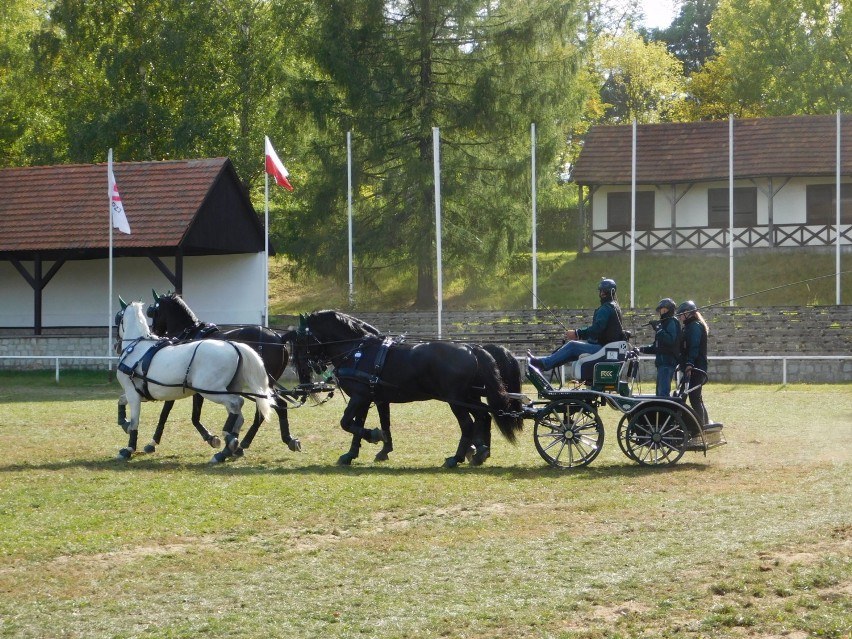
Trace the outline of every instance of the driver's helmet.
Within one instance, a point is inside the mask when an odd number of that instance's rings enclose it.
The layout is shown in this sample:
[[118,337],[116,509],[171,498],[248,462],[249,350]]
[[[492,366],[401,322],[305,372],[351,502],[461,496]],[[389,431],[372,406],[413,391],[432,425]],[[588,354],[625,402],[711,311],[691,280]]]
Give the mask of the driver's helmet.
[[674,301],[670,298],[663,298],[658,304],[655,310],[659,312],[662,309],[667,309],[669,313],[673,313],[676,309],[676,305]]
[[599,284],[598,289],[600,291],[605,291],[609,293],[615,292],[617,287],[616,283],[613,279],[607,278],[602,278]]
[[693,300],[687,300],[680,305],[677,309],[677,314],[681,315],[688,312],[694,312],[698,310],[697,306]]

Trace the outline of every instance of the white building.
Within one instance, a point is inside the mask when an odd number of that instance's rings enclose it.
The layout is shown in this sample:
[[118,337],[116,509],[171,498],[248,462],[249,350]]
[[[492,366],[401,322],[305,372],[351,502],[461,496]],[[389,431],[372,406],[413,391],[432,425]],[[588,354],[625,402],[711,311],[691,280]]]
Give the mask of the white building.
[[[841,226],[840,245],[852,245],[852,117],[842,116],[839,139],[836,115],[734,120],[733,125],[733,230],[734,248],[836,246],[838,138],[840,142]],[[638,250],[725,249],[729,247],[730,155],[731,127],[729,121],[637,125],[636,130],[636,165],[635,242]],[[595,252],[630,249],[633,167],[633,126],[593,126],[587,135],[571,177],[580,189],[580,209],[585,231],[584,246]]]

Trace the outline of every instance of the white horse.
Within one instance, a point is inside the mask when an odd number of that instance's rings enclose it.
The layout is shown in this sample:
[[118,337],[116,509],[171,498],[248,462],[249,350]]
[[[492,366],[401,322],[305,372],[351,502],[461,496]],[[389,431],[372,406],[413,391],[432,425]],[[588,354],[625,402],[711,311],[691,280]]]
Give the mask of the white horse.
[[239,448],[238,434],[243,422],[241,411],[246,396],[255,401],[264,421],[271,419],[274,396],[270,389],[263,361],[255,351],[245,344],[221,340],[207,340],[175,345],[168,343],[150,332],[141,301],[126,304],[122,301],[122,309],[116,316],[120,354],[117,377],[124,391],[118,406],[128,405],[131,419],[121,424],[130,437],[127,447],[118,452],[121,459],[129,459],[136,449],[141,402],[155,400],[176,400],[198,393],[207,399],[225,406],[229,414],[223,428],[226,456],[218,452],[211,461],[216,463]]

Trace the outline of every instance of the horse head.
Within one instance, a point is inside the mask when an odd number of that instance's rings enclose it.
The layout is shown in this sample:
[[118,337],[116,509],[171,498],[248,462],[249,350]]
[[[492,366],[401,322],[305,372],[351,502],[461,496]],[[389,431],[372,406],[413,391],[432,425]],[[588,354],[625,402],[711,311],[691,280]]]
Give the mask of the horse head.
[[154,292],[155,303],[148,307],[147,314],[152,320],[152,331],[159,335],[174,336],[198,324],[199,320],[194,313],[177,293],[172,292],[162,295],[158,295]]
[[115,319],[118,330],[118,338],[119,342],[126,340],[133,340],[142,337],[147,337],[151,335],[145,315],[142,309],[144,304],[140,301],[136,301],[128,304],[119,298],[122,308],[117,314]]

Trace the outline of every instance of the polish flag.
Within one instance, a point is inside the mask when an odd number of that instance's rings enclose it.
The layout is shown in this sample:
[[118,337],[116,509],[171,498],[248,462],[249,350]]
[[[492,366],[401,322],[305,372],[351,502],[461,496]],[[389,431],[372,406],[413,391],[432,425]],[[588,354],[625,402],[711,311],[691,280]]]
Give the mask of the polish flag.
[[279,158],[267,136],[265,136],[265,168],[266,172],[274,177],[276,183],[281,186],[290,191],[294,190],[288,179],[289,173]]
[[109,149],[108,160],[108,193],[113,227],[118,229],[125,234],[131,234],[131,232],[120,195],[117,186],[112,167],[112,149]]

